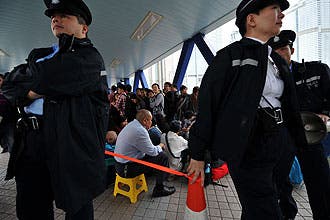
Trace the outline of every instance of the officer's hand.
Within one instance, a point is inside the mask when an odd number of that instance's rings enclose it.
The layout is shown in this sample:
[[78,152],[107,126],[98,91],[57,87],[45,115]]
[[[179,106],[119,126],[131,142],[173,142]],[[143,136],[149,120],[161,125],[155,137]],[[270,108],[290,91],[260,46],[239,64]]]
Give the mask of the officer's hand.
[[66,52],[70,50],[72,46],[74,40],[74,36],[72,35],[64,34],[64,33],[59,36],[59,52]]
[[40,95],[30,90],[27,95],[27,98],[32,99],[37,99],[42,97],[42,95]]
[[325,124],[326,124],[329,119],[330,121],[330,119],[327,115],[321,114],[317,114],[323,121]]
[[203,161],[199,161],[192,159],[191,159],[190,163],[187,169],[188,173],[188,177],[189,176],[193,174],[194,174],[193,178],[191,182],[191,184],[195,182],[200,175],[201,177],[201,186],[203,186],[204,182],[204,168],[205,162]]

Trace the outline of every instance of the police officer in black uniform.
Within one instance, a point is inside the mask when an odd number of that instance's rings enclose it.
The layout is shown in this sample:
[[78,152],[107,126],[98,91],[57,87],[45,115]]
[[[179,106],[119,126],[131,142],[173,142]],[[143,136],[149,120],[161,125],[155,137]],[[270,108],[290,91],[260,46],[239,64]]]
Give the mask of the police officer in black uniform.
[[[53,34],[59,39],[58,45],[48,48],[33,49],[28,58],[28,63],[18,66],[9,74],[16,77],[9,77],[5,87],[7,98],[21,107],[25,105],[24,109],[20,107],[20,116],[18,120],[14,148],[9,162],[7,180],[15,175],[17,190],[16,210],[18,218],[26,220],[35,219],[54,220],[53,201],[55,200],[56,206],[66,212],[66,220],[93,220],[93,199],[105,190],[105,177],[104,148],[108,109],[106,75],[103,59],[87,37],[88,27],[91,23],[92,16],[86,4],[81,0],[44,0],[47,7],[45,14],[51,18],[51,26]],[[27,96],[31,100],[27,105],[19,100]],[[22,79],[15,83],[9,80],[18,78]]]
[[[294,52],[293,43],[296,37],[295,32],[290,30],[282,30],[279,35],[274,37],[269,40],[269,45],[286,60],[294,77],[300,110],[312,112],[318,114],[321,119],[325,122],[329,120],[330,104],[330,70],[327,65],[318,61],[299,63],[291,60],[291,56]],[[322,144],[312,144],[305,148],[300,148],[297,152],[297,157],[300,163],[314,219],[323,220],[330,220],[330,175],[329,168]],[[288,218],[294,218],[298,210],[295,202],[292,197],[292,186],[288,184],[282,190],[280,200],[280,204],[284,215]]]
[[293,80],[286,62],[266,44],[269,39],[279,33],[284,15],[282,12],[290,6],[287,0],[242,0],[236,11],[236,23],[243,38],[239,41],[231,44],[219,51],[207,70],[202,81],[199,96],[199,112],[195,122],[190,131],[189,144],[192,158],[188,168],[188,174],[194,174],[193,181],[200,175],[204,178],[204,153],[208,148],[214,158],[220,158],[227,162],[242,208],[242,219],[260,220],[269,219],[280,220],[282,216],[277,197],[277,186],[288,176],[293,160],[294,150],[293,145],[306,146],[302,123],[298,110],[298,105]]

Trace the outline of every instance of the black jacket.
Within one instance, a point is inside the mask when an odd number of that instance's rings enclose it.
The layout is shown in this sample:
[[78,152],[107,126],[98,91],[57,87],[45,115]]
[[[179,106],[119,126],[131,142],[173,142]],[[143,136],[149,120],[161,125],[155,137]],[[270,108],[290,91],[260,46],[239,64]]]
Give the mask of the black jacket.
[[301,111],[309,111],[317,113],[321,113],[329,115],[330,111],[330,70],[327,65],[317,61],[302,63],[292,61],[292,71],[296,86],[297,93],[299,105]]
[[[219,51],[204,75],[199,94],[199,112],[197,116],[196,121],[190,131],[189,146],[192,154],[192,158],[198,160],[203,160],[205,148],[211,150],[213,158],[220,158],[230,162],[240,162],[242,156],[248,144],[248,140],[254,125],[256,113],[261,97],[265,82],[268,59],[268,46],[244,37],[241,41],[232,44]],[[303,131],[302,123],[298,110],[298,106],[292,77],[289,72],[289,68],[283,59],[277,54],[273,52],[271,56],[279,69],[282,78],[284,82],[284,90],[281,100],[284,120],[296,145],[301,147],[306,145],[306,140]]]
[[64,50],[62,48],[54,57],[39,62],[35,62],[51,52],[51,48],[34,49],[30,54],[28,60],[28,67],[32,73],[34,81],[30,89],[39,94],[45,95],[43,114],[43,130],[46,143],[44,147],[47,163],[50,171],[56,206],[64,210],[73,213],[105,190],[105,166],[104,157],[105,135],[107,128],[108,105],[104,63],[102,58],[98,51],[94,48],[89,39],[74,39],[73,44]]

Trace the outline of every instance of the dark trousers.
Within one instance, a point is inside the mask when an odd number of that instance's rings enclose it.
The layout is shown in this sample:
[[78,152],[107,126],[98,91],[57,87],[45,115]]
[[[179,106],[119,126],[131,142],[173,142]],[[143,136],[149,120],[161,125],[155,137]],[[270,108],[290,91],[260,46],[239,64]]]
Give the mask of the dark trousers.
[[15,124],[14,122],[2,121],[0,124],[0,144],[3,149],[4,152],[8,152],[7,151],[11,152],[14,140],[14,130]]
[[[129,163],[119,163],[117,161],[115,165],[116,171],[120,176],[128,178],[132,178],[139,175],[143,173],[149,173],[154,171],[156,176],[156,185],[158,186],[162,186],[164,181],[165,181],[168,176],[168,174],[166,173],[152,168],[141,164],[128,162]],[[169,167],[168,157],[167,156],[164,152],[160,152],[157,156],[152,156],[146,155],[142,160],[156,164],[164,166]]]
[[290,181],[289,177],[287,177],[287,178],[279,191],[279,203],[282,213],[285,218],[286,219],[290,219],[288,218],[294,219],[295,217],[298,212],[298,208],[296,203],[292,195],[293,187],[293,186]]
[[287,146],[292,146],[291,140],[285,127],[280,127],[278,131],[270,132],[265,132],[261,130],[257,130],[252,138],[240,163],[232,162],[228,162],[228,166],[242,207],[242,214],[241,219],[248,220],[278,220],[282,219],[282,214],[278,202],[278,197],[277,190],[280,185],[284,184],[283,181],[288,176],[293,161],[294,149]]
[[53,202],[54,199],[51,185],[49,172],[46,163],[43,159],[41,151],[42,147],[44,147],[44,143],[42,133],[38,130],[31,130],[26,133],[24,144],[24,150],[20,158],[15,178],[16,182],[17,195],[16,198],[16,210],[18,219],[26,220],[41,219],[50,220],[54,219]]
[[65,220],[93,220],[94,218],[94,214],[93,203],[94,202],[90,201],[75,213],[74,214],[68,213],[66,213]]
[[[18,219],[23,220],[34,220],[38,219],[47,220],[54,220],[54,207],[53,209],[54,196],[51,183],[50,175],[43,153],[44,142],[42,133],[38,130],[26,132],[24,151],[19,161],[15,178],[16,182],[17,195],[16,198],[16,211]],[[66,213],[66,220],[93,220],[93,204],[91,200],[76,213]]]
[[[299,161],[304,179],[304,182],[306,187],[310,205],[312,210],[313,215],[313,219],[318,220],[330,220],[330,175],[329,166],[326,158],[324,153],[324,149],[321,143],[316,145],[312,145],[305,149],[299,150],[297,154],[297,157]],[[280,201],[283,212],[286,216],[290,217],[294,217],[297,212],[296,204],[289,202],[293,200],[292,195],[292,187],[286,186],[290,188],[284,189],[281,193]]]

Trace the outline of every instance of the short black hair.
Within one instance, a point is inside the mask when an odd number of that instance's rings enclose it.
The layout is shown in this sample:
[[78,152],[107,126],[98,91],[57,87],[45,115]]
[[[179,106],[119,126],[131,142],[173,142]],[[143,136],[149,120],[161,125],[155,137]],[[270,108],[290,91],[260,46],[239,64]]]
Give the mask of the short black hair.
[[85,20],[82,16],[78,15],[76,16],[79,24],[83,25],[87,25],[86,21]]
[[117,88],[119,89],[121,89],[125,90],[126,88],[126,86],[125,85],[121,83],[117,83]]
[[126,84],[125,86],[125,90],[129,92],[131,92],[132,88],[133,87],[129,84]]
[[200,90],[199,86],[195,86],[193,89],[193,93],[195,93],[199,91]]
[[173,84],[170,86],[177,89],[177,85],[175,84]]
[[172,120],[170,123],[169,128],[170,126],[170,131],[174,132],[175,133],[179,132],[182,128],[182,124],[181,121],[177,120]]
[[158,87],[159,90],[160,88],[159,84],[155,83],[151,85],[153,86],[152,87],[155,85]]
[[188,88],[184,85],[183,84],[180,88],[180,91],[182,91]]
[[166,85],[170,86],[173,85],[169,82],[165,82],[164,85],[165,86]]
[[111,88],[111,89],[113,92],[117,90],[117,89],[116,85],[112,85]]

